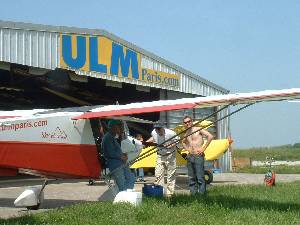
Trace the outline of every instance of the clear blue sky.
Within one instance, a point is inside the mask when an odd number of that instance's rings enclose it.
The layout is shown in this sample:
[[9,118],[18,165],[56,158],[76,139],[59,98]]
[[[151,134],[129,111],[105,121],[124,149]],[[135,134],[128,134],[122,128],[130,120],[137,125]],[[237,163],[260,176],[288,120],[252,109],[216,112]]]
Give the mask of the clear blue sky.
[[[42,1],[24,0],[1,1],[1,9],[0,19],[19,22],[26,22],[53,25],[104,29],[119,36],[124,39],[160,56],[230,90],[231,93],[300,87],[300,1],[294,0],[287,1],[261,0],[225,0],[205,1],[201,0],[181,1],[167,0],[129,1],[103,1],[99,0],[85,1],[42,0]],[[270,146],[300,142],[300,103],[279,102],[281,103],[259,103],[231,118],[231,130],[232,136],[235,141],[234,147],[247,147]]]

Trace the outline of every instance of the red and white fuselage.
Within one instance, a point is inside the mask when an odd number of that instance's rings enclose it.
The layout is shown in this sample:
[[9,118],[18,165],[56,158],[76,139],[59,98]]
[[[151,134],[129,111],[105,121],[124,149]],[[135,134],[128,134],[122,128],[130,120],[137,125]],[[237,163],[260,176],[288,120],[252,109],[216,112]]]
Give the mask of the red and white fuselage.
[[71,118],[82,114],[82,112],[74,112],[38,113],[44,110],[20,110],[18,111],[12,111],[0,112],[0,172],[7,172],[19,169],[26,170],[30,172],[49,177],[84,178],[82,177],[97,178],[100,174],[100,166],[97,155],[98,155],[93,134],[89,120],[72,120]]
[[[248,93],[241,93],[203,97],[189,98],[170,100],[164,100],[149,102],[134,103],[123,105],[96,106],[83,112],[67,112],[67,108],[64,112],[54,112],[43,110],[32,110],[0,112],[0,175],[2,170],[9,170],[26,169],[44,175],[58,177],[86,177],[95,178],[100,176],[100,166],[98,159],[97,150],[90,123],[90,119],[97,118],[111,118],[145,113],[187,109],[213,107],[225,105],[247,104],[266,101],[276,101],[300,99],[300,88],[290,88],[292,89],[274,90],[270,90]],[[129,141],[126,146],[129,147]]]

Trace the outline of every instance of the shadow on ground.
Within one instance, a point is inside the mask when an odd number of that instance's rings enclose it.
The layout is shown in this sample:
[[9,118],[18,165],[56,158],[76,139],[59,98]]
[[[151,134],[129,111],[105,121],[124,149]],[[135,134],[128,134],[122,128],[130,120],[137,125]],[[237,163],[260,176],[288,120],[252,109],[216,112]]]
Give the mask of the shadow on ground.
[[[40,206],[39,210],[40,209],[52,209],[56,208],[61,207],[72,205],[85,202],[94,202],[92,201],[78,200],[74,200],[56,199],[45,199]],[[23,207],[15,207],[14,204],[14,198],[1,198],[0,205],[0,207],[16,208],[27,210]]]
[[196,201],[202,204],[211,205],[220,205],[220,207],[234,210],[241,209],[265,210],[269,211],[270,210],[281,212],[287,212],[292,211],[299,212],[300,204],[294,203],[282,203],[269,200],[261,200],[253,198],[248,198],[234,197],[219,195],[215,196],[211,196],[207,195],[195,195],[191,196],[185,195],[178,195],[173,197],[169,199],[163,198],[157,200],[163,201],[171,206],[182,205],[187,205],[192,204]]

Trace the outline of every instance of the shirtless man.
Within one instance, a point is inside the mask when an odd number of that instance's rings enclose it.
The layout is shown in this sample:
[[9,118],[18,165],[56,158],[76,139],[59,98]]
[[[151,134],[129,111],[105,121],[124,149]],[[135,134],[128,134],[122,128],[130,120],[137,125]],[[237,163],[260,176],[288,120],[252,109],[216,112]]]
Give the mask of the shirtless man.
[[[199,127],[192,127],[193,121],[190,116],[185,116],[183,119],[184,126],[188,129],[183,140],[183,147],[190,152],[187,157],[187,163],[189,182],[189,186],[191,194],[195,194],[197,193],[204,194],[206,190],[206,185],[204,177],[204,152],[210,143],[214,136],[206,130],[202,129],[201,131]],[[205,144],[204,143],[203,136],[206,136],[207,140]]]

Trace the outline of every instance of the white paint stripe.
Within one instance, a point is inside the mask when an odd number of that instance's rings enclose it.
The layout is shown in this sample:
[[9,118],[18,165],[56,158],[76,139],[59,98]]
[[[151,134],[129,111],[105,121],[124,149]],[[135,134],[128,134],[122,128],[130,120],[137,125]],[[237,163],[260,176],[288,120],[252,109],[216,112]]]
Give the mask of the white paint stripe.
[[174,100],[164,100],[148,102],[137,103],[133,103],[124,105],[111,105],[103,107],[96,108],[91,111],[94,112],[103,112],[115,110],[126,110],[136,108],[136,109],[143,108],[147,108],[172,105],[181,105],[188,103],[197,104],[199,108],[204,107],[215,105],[223,105],[231,103],[243,104],[251,102],[260,101],[283,100],[293,99],[300,98],[300,88],[291,88],[293,89],[274,90],[270,90],[257,92],[247,93],[240,93],[224,95],[220,95],[205,97],[189,98],[185,98]]

